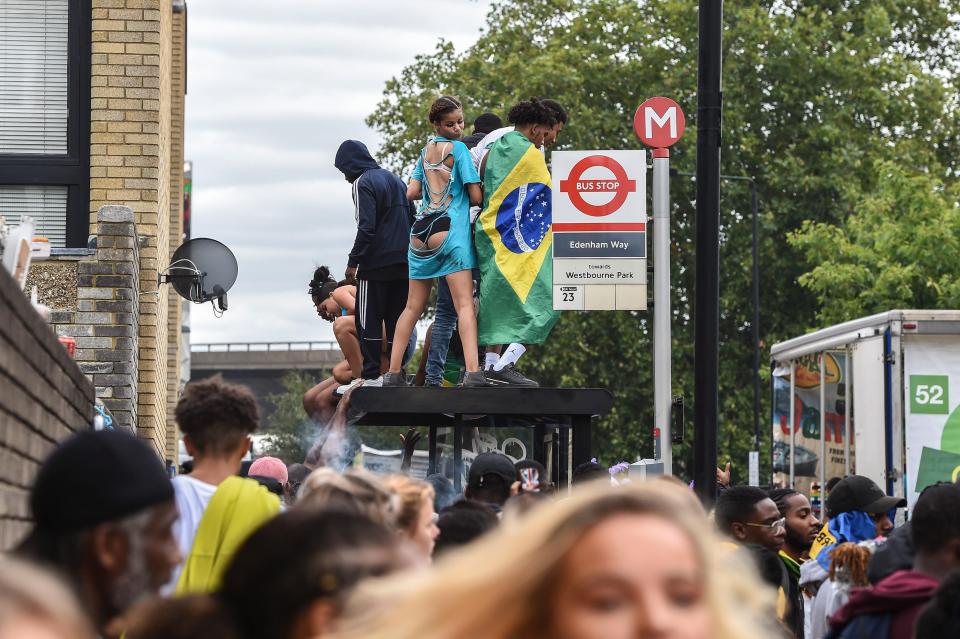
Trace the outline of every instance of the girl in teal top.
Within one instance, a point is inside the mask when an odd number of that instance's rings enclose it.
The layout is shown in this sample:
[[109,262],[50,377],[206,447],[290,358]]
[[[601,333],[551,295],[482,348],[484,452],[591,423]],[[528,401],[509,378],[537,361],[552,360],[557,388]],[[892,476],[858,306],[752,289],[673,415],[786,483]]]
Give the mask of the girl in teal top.
[[436,133],[422,150],[408,187],[407,196],[410,200],[422,200],[411,231],[408,254],[409,284],[407,304],[398,321],[394,337],[389,371],[383,378],[383,386],[405,385],[406,381],[401,371],[403,351],[416,322],[423,313],[431,292],[434,277],[446,277],[458,316],[458,327],[465,356],[464,386],[482,386],[487,384],[478,364],[476,320],[473,299],[473,283],[471,269],[477,266],[470,228],[469,208],[482,202],[481,181],[466,147],[459,139],[463,132],[464,124],[461,104],[455,97],[441,96],[431,106],[429,117]]

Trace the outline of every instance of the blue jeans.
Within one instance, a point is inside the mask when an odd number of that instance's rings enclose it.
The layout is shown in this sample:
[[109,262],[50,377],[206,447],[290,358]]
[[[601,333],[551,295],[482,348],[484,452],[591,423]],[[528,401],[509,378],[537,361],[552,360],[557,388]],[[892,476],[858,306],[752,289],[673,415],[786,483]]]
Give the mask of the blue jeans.
[[453,303],[451,294],[445,277],[440,277],[438,281],[438,289],[436,311],[431,334],[431,343],[427,358],[425,381],[425,385],[440,385],[443,379],[444,369],[452,335],[457,326],[457,313]]

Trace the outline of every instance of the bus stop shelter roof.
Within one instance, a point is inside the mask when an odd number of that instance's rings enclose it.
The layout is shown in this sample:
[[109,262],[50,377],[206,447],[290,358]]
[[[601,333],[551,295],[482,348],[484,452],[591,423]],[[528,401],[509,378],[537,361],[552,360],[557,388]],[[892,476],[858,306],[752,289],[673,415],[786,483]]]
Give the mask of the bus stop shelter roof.
[[363,413],[356,425],[403,426],[453,426],[458,419],[469,420],[473,416],[502,416],[528,419],[532,422],[562,423],[574,418],[588,418],[606,415],[612,409],[613,395],[606,389],[533,388],[519,387],[443,388],[415,387],[361,387],[351,393],[351,409]]

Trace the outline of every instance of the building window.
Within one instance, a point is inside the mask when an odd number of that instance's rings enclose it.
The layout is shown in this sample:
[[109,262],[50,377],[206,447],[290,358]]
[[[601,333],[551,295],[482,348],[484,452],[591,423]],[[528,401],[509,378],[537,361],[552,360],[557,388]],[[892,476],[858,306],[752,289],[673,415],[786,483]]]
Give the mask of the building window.
[[91,23],[90,0],[0,0],[0,214],[14,224],[27,214],[36,220],[38,233],[48,237],[53,247],[85,246],[89,222],[90,51]]

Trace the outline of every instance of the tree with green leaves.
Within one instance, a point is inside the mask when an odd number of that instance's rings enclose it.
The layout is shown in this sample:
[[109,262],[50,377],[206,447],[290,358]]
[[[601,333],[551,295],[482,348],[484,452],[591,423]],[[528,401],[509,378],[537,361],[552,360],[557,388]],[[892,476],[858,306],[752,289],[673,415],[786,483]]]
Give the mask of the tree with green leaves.
[[[725,6],[722,173],[755,177],[760,193],[761,333],[765,346],[808,330],[821,320],[822,299],[815,287],[796,284],[813,266],[807,246],[786,239],[809,221],[840,227],[885,181],[878,160],[905,162],[947,188],[960,172],[960,125],[957,107],[960,48],[955,7],[940,0],[818,0],[761,0]],[[462,97],[468,121],[486,109],[505,114],[510,105],[529,96],[551,97],[565,106],[572,119],[561,135],[560,149],[640,148],[631,128],[633,111],[647,96],[664,95],[677,99],[687,114],[687,135],[671,149],[673,165],[689,172],[695,167],[697,47],[697,6],[686,0],[504,0],[493,4],[477,43],[462,52],[443,40],[386,84],[383,98],[367,122],[383,135],[382,160],[400,173],[408,173],[428,133],[427,107],[438,94],[449,93]],[[608,387],[616,395],[616,410],[599,423],[594,445],[602,460],[652,454],[652,346],[647,313],[566,312],[546,344],[527,354],[523,370],[546,384]],[[731,459],[742,473],[752,441],[751,239],[749,191],[741,184],[723,182],[721,205],[720,460]],[[693,401],[694,184],[689,179],[672,180],[672,248],[674,391]],[[675,446],[675,470],[682,475],[692,460],[688,444]],[[769,452],[769,428],[764,428],[765,451]]]
[[261,442],[263,454],[278,457],[287,464],[302,463],[313,442],[317,429],[305,414],[303,406],[303,395],[319,381],[305,372],[289,371],[282,379],[283,392],[269,395],[265,399],[274,405],[275,409],[264,425],[264,437]]
[[802,250],[811,269],[799,278],[799,283],[817,296],[820,320],[826,324],[896,308],[944,309],[960,308],[960,189],[955,181],[950,189],[931,174],[914,172],[893,161],[878,162],[877,172],[881,177],[876,190],[855,204],[853,212],[841,225],[808,220],[788,238],[792,246]]

